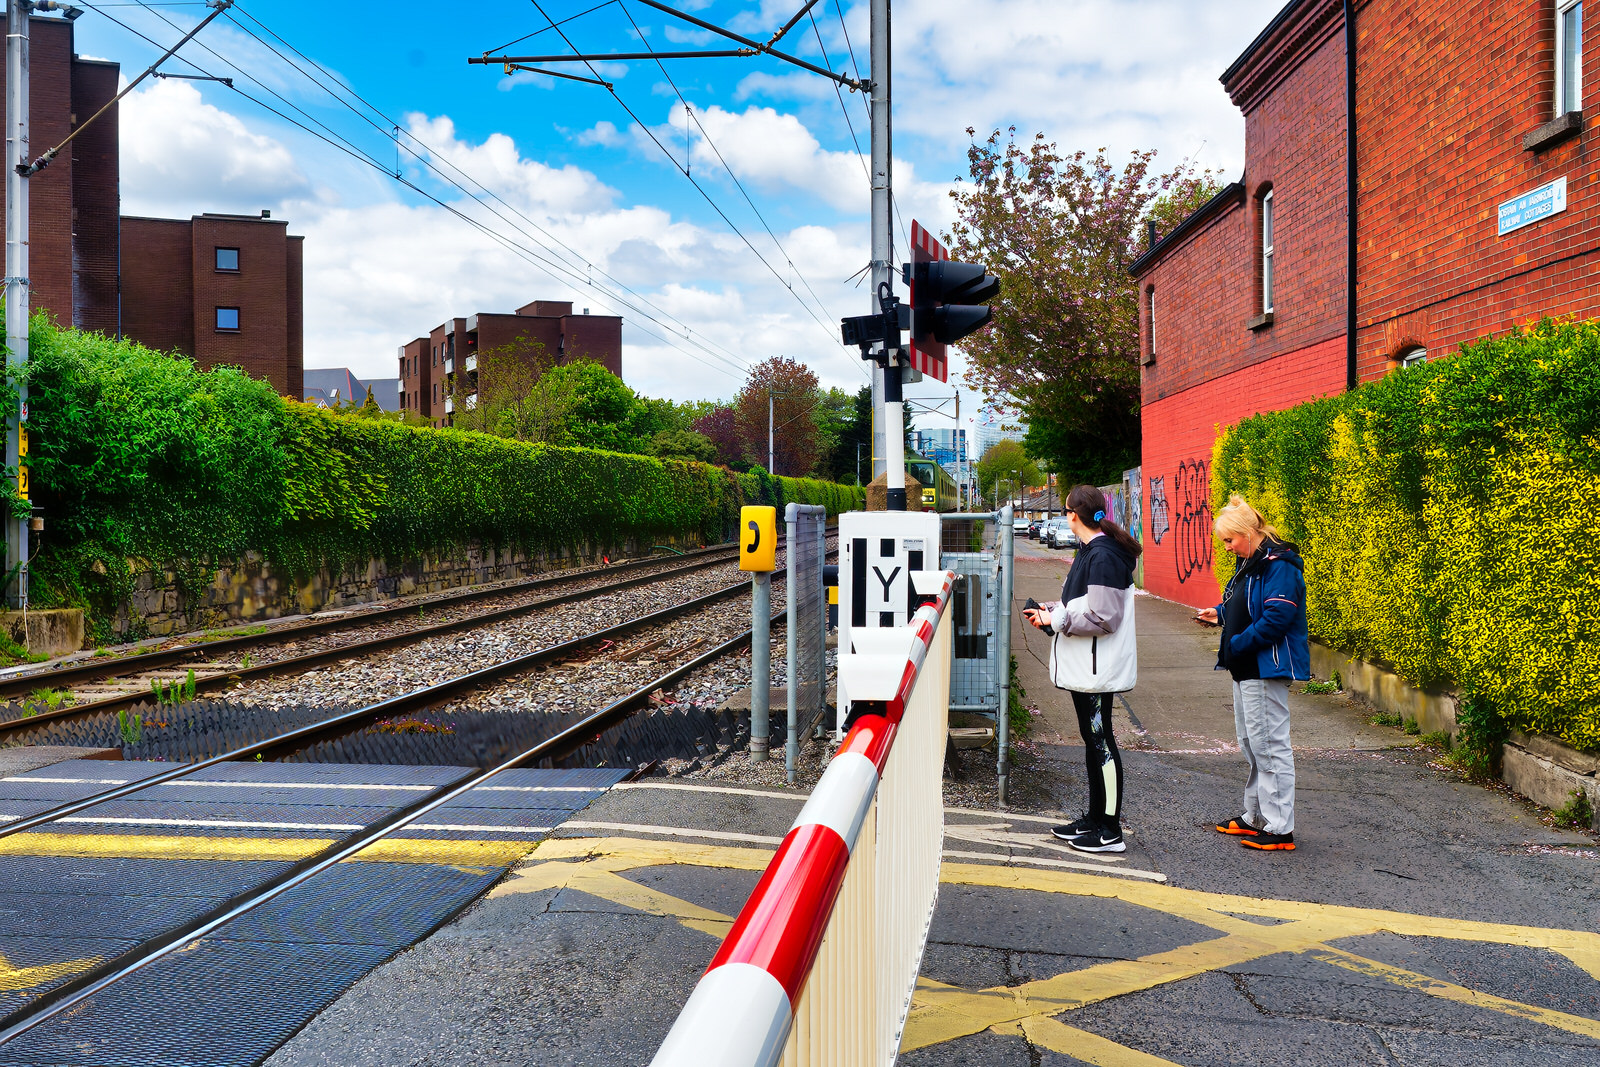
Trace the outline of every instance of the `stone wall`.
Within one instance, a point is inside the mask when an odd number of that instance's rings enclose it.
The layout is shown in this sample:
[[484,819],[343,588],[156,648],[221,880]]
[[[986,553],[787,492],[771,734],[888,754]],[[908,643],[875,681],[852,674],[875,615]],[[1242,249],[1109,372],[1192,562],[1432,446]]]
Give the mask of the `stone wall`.
[[407,596],[525,577],[543,572],[598,563],[604,554],[615,560],[647,553],[653,544],[664,543],[683,548],[699,547],[696,537],[637,541],[607,551],[591,545],[532,553],[474,544],[446,554],[425,556],[400,562],[377,559],[337,569],[325,567],[310,575],[296,575],[270,564],[254,551],[241,560],[219,567],[210,584],[194,596],[174,572],[135,568],[134,588],[127,605],[119,611],[113,630],[131,637],[155,636],[313,613]]
[[[1600,832],[1600,756],[1579,752],[1551,738],[1514,731],[1500,751],[1501,778],[1507,786],[1541,806],[1555,810],[1567,807],[1575,790],[1588,794],[1595,829]],[[1421,733],[1447,731],[1455,739],[1457,699],[1453,691],[1419,689],[1384,667],[1348,656],[1315,641],[1311,643],[1313,674],[1324,679],[1339,673],[1344,689],[1358,695],[1381,710],[1418,721]]]

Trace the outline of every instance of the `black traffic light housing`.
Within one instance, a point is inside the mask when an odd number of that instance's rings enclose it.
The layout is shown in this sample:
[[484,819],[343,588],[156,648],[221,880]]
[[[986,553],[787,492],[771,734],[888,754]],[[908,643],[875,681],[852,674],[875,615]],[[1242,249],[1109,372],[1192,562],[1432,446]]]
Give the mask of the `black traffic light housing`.
[[992,310],[985,302],[999,294],[1002,285],[997,277],[988,273],[983,265],[944,260],[920,260],[905,265],[904,278],[909,286],[912,309],[910,332],[912,345],[921,350],[934,352],[942,360],[944,346],[957,341],[988,324],[992,319]]

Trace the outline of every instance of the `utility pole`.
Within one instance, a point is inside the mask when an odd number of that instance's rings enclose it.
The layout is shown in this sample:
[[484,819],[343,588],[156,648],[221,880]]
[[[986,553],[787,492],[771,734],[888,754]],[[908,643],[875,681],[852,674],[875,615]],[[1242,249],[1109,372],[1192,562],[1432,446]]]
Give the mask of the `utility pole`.
[[[28,220],[29,104],[29,19],[33,5],[29,0],[7,0],[6,167],[6,229],[5,302],[8,379],[16,383],[18,402],[15,409],[6,413],[6,468],[18,470],[18,488],[25,500],[28,496],[27,476],[21,462],[25,453],[28,386],[18,379],[28,363],[29,285]],[[15,568],[15,581],[7,581],[6,598],[12,604],[25,609],[28,597],[29,516],[6,518],[6,568]]]
[[[892,290],[894,267],[892,260],[892,161],[890,0],[870,0],[871,123],[871,311],[878,312],[880,287],[886,285]],[[900,388],[901,367],[893,361],[886,368],[872,362],[873,409],[872,478],[888,471],[888,510],[905,510],[903,438],[898,432],[901,393]],[[892,417],[897,427],[887,426]],[[892,402],[895,411],[887,410]]]
[[768,463],[767,468],[769,475],[777,475],[774,466],[774,403],[773,392],[769,386],[768,393],[769,421]]

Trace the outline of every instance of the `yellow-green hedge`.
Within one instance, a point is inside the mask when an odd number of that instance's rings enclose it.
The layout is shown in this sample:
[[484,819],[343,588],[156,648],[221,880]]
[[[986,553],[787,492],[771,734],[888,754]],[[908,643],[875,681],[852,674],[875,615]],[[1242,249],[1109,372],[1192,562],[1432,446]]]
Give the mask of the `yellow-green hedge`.
[[1395,374],[1343,395],[1248,419],[1224,432],[1215,445],[1212,489],[1218,507],[1235,491],[1247,497],[1305,553],[1310,633],[1334,648],[1382,662],[1419,684],[1457,684],[1469,700],[1488,705],[1512,727],[1553,735],[1580,749],[1600,751],[1600,358],[1600,324],[1546,322],[1462,348],[1459,354]]
[[202,372],[193,361],[101,335],[56,327],[41,315],[30,326],[33,503],[48,517],[48,533],[33,564],[35,600],[87,606],[96,626],[113,616],[130,589],[132,558],[175,570],[184,588],[206,585],[216,565],[255,551],[292,570],[376,557],[402,560],[472,542],[535,549],[698,534],[710,542],[732,538],[742,503],[820,502],[834,512],[864,507],[864,490],[805,479],[776,478],[685,461],[521,442],[469,431],[420,427],[334,414],[275,396],[271,387],[228,367]]

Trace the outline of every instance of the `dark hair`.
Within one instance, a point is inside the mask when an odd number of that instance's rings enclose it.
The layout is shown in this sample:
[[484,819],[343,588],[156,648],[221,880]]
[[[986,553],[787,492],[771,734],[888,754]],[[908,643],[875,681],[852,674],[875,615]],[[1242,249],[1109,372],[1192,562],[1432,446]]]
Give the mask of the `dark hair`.
[[1100,489],[1092,485],[1078,484],[1071,489],[1067,498],[1067,508],[1074,513],[1084,525],[1107,535],[1136,559],[1142,554],[1142,545],[1126,530],[1121,527],[1107,515],[1107,501]]

